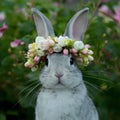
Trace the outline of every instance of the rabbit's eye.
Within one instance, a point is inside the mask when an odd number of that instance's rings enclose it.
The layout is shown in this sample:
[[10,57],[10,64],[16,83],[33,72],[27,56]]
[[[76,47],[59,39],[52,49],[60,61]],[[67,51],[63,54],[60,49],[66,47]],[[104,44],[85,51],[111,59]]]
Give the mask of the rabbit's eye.
[[70,61],[70,65],[73,65],[74,61],[73,57],[71,57]]
[[48,59],[46,57],[45,64],[47,67],[48,65]]

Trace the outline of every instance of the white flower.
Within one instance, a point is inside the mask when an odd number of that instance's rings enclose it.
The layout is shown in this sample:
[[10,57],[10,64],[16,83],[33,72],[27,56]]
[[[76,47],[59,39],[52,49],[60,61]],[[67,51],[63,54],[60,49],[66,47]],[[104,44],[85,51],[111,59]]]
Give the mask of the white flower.
[[65,36],[53,37],[49,36],[45,38],[40,36],[38,36],[37,38],[36,36],[35,42],[32,42],[34,43],[28,45],[29,51],[28,49],[27,55],[27,59],[28,59],[26,63],[25,62],[25,67],[31,68],[32,71],[35,71],[38,67],[38,63],[40,63],[40,58],[41,60],[42,56],[47,56],[48,54],[52,54],[54,52],[63,52],[64,55],[68,55],[70,51],[71,55],[76,56],[77,61],[79,61],[82,66],[87,66],[90,62],[94,60],[93,56],[92,58],[93,51],[88,49],[90,48],[90,45],[89,44],[83,45],[85,44],[81,41],[75,41]]
[[45,53],[41,50],[38,49],[37,51],[37,55],[40,56],[40,57],[45,55]]
[[70,38],[66,37],[60,36],[58,39],[58,44],[62,47],[66,46],[65,45],[65,40]]
[[28,47],[30,49],[32,49],[32,44],[29,44]]
[[78,50],[80,50],[84,48],[84,43],[81,41],[75,41],[74,44],[74,48]]
[[48,44],[50,47],[55,45],[55,42],[51,39],[47,39],[48,43]]
[[91,55],[88,55],[88,59],[91,61],[95,60],[94,59]]
[[49,46],[49,44],[48,40],[43,37],[38,36],[38,38],[37,36],[35,41],[37,45],[37,49],[46,50],[48,50]]
[[61,52],[62,51],[62,47],[58,44],[56,44],[53,48],[54,52]]
[[35,40],[35,41],[37,44],[41,42],[41,41],[45,41],[46,39],[43,37],[37,36]]
[[37,49],[46,50],[49,48],[49,45],[47,40],[42,40],[44,41],[39,41],[41,42],[37,43]]
[[93,54],[93,51],[92,50],[88,50],[88,54],[91,55]]

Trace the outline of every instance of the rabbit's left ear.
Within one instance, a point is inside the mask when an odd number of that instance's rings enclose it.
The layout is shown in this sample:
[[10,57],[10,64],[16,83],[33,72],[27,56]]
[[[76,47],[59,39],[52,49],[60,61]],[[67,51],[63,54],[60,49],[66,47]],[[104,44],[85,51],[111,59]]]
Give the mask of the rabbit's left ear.
[[34,8],[31,9],[33,13],[33,16],[37,30],[38,36],[42,36],[45,37],[51,35],[49,36],[54,36],[54,31],[51,23],[47,17],[42,13],[36,9]]
[[72,39],[79,40],[83,40],[84,38],[84,33],[85,33],[88,21],[88,16],[89,8],[86,8],[76,13],[72,18],[67,25],[64,35],[65,36],[67,36],[71,38]]

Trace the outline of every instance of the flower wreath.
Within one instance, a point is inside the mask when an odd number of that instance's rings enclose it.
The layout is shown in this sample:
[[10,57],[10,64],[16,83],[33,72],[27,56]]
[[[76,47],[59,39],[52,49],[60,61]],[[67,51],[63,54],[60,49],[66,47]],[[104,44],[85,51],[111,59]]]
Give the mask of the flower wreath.
[[44,58],[48,55],[54,53],[52,52],[60,53],[60,52],[64,54],[65,55],[66,55],[70,54],[76,58],[80,61],[81,66],[87,66],[90,62],[94,60],[93,56],[91,55],[93,55],[93,51],[88,48],[92,47],[88,44],[85,44],[81,41],[76,41],[69,38],[65,36],[53,37],[49,36],[45,38],[40,36],[38,36],[37,38],[36,36],[35,42],[32,43],[28,45],[29,50],[28,51],[26,56],[27,58],[27,62],[25,63],[25,67],[27,67],[31,69],[33,71],[34,71],[38,68],[38,64],[39,64],[44,61],[43,57]]

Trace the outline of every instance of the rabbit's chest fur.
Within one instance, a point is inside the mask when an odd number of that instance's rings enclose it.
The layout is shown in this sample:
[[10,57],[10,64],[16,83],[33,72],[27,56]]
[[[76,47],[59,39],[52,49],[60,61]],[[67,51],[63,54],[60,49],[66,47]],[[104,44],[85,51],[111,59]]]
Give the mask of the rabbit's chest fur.
[[[86,96],[86,90],[83,89],[83,90],[76,92],[78,91],[68,90],[56,90],[58,91],[52,90],[42,90],[38,96],[36,110],[36,120],[97,120],[97,118],[93,119],[91,116],[92,113],[94,113],[92,109],[93,105],[92,104],[92,108],[88,102],[88,99],[87,101],[85,100],[89,98],[87,97]],[[90,108],[92,112],[87,111],[89,110]],[[86,116],[87,114],[87,118]]]

